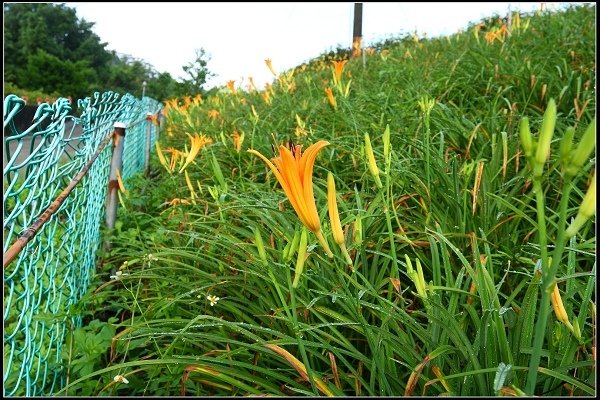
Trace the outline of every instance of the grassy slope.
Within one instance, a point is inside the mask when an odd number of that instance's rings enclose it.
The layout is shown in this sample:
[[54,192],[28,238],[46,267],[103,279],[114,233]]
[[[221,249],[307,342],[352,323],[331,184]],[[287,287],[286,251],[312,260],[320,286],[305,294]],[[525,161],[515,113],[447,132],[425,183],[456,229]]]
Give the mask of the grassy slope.
[[[523,17],[511,36],[488,44],[484,33],[502,26],[492,17],[478,34],[476,26],[448,38],[418,41],[411,37],[380,44],[366,58],[366,69],[358,59],[347,63],[342,80],[350,84],[347,98],[336,92],[337,110],[327,102],[323,88],[332,87],[331,54],[280,75],[270,91],[271,103],[264,101],[265,92],[225,92],[210,98],[169,108],[161,148],[190,146],[186,132],[203,134],[213,140],[187,169],[196,197],[192,199],[184,174],[168,174],[153,154],[153,179],[137,177],[126,182],[130,192],[120,213],[112,254],[106,259],[106,268],[122,268],[127,276],[98,290],[92,319],[117,315],[122,322],[110,358],[98,360],[98,376],[85,376],[71,388],[116,394],[176,395],[183,391],[195,395],[301,394],[386,395],[421,394],[490,395],[524,389],[539,295],[533,270],[541,255],[529,166],[520,151],[517,127],[522,116],[528,117],[536,137],[549,97],[559,105],[556,131],[544,182],[548,235],[551,245],[559,228],[558,208],[562,179],[556,153],[566,127],[576,126],[576,144],[595,113],[595,8],[578,7],[558,13]],[[581,344],[552,315],[547,329],[535,394],[588,394],[595,386],[591,356],[594,327],[587,305],[595,295],[595,233],[590,222],[569,245],[556,275],[570,320],[579,316],[583,339]],[[253,148],[270,157],[273,144],[293,141],[306,147],[322,138],[332,143],[319,154],[314,171],[314,191],[325,234],[336,256],[330,261],[314,236],[309,234],[308,256],[298,288],[290,289],[297,255],[287,256],[286,247],[300,231],[299,221],[272,173],[246,149]],[[351,274],[332,238],[327,211],[327,171],[334,173],[339,208],[347,244],[357,272]],[[567,215],[574,217],[596,163],[588,162],[575,178]],[[369,169],[364,149],[364,133],[370,134],[384,189],[378,190]],[[293,362],[264,345],[275,344],[286,350],[315,375],[313,380],[302,379]],[[420,297],[408,264],[416,268],[418,259],[429,288]],[[391,135],[389,167],[384,159],[383,134],[388,125]],[[116,373],[127,374],[130,383],[105,387]],[[255,244],[257,230],[266,247],[266,262],[262,262]],[[429,117],[420,111],[419,100],[436,99]],[[234,149],[232,132],[244,135],[241,151]],[[212,307],[206,299],[208,294],[222,298]],[[190,204],[164,205],[177,197]],[[99,285],[108,280],[108,269],[99,275]],[[501,365],[512,366],[505,377]]]

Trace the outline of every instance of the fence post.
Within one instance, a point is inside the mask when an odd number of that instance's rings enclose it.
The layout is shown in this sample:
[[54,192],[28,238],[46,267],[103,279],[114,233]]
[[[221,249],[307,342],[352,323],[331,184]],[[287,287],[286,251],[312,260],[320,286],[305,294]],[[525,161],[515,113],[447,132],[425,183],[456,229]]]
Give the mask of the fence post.
[[109,229],[113,229],[115,225],[117,210],[119,185],[117,179],[117,171],[122,171],[123,154],[126,124],[117,121],[114,125],[113,142],[112,155],[108,187],[108,192],[106,210],[106,224]]
[[149,158],[150,160],[151,143],[152,125],[153,123],[152,118],[153,114],[148,111],[146,120],[147,128],[146,126],[147,131],[146,135],[145,152],[145,175],[148,176],[150,171],[150,165]]
[[363,4],[361,3],[354,3],[354,8],[353,37],[352,44],[351,58],[356,58],[361,55],[362,47],[362,26]]
[[156,140],[160,139],[159,138],[161,128],[163,125],[164,124],[164,120],[163,109],[161,109],[158,113],[157,118],[158,116],[157,123],[157,127]]

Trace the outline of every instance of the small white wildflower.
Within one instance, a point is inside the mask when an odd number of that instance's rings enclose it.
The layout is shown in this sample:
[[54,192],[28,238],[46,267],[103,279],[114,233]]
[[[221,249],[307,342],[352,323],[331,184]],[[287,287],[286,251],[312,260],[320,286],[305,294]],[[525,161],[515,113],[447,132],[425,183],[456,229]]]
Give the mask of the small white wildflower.
[[118,383],[121,383],[128,384],[129,382],[124,376],[120,375],[116,375],[114,378],[114,381]]
[[118,280],[122,277],[127,275],[129,274],[125,274],[124,275],[122,271],[116,271],[115,275],[111,275],[110,278],[112,280]]
[[213,306],[217,304],[217,303],[220,299],[219,297],[212,295],[207,295],[206,298],[210,301],[210,305]]

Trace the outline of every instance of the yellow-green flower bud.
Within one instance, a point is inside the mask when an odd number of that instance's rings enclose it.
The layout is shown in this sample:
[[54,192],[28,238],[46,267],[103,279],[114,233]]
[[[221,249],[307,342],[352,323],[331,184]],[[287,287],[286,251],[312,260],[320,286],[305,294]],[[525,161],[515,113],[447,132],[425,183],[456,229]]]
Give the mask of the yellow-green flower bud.
[[255,242],[258,252],[260,258],[264,266],[268,266],[268,262],[267,260],[266,253],[263,242],[262,237],[258,228],[256,227],[254,228],[255,238]]
[[550,146],[555,127],[556,117],[556,105],[553,99],[550,99],[546,110],[544,114],[534,161],[533,170],[533,177],[539,177],[542,175],[544,166],[550,152]]
[[571,158],[571,153],[575,128],[573,127],[568,127],[565,131],[564,135],[561,141],[559,149],[559,157],[561,162],[565,167],[568,167],[570,158]]
[[328,208],[332,232],[334,240],[338,245],[344,256],[348,265],[352,266],[352,261],[345,245],[345,239],[339,215],[336,196],[335,183],[333,175],[330,171],[328,174]]
[[414,270],[412,263],[408,255],[405,254],[405,257],[407,269],[407,274],[412,281],[415,285],[418,295],[425,299],[427,296],[425,283],[422,269],[419,258],[416,259],[417,267],[417,271]]
[[286,263],[290,262],[298,247],[298,246],[300,239],[300,232],[296,231],[293,238],[284,249],[283,254],[283,258],[285,263]]
[[581,331],[579,325],[577,317],[576,319],[575,317],[572,325],[573,327],[573,333],[576,339],[581,343],[582,341]]
[[358,247],[361,246],[363,238],[362,229],[362,220],[360,216],[361,215],[357,215],[354,224],[354,245]]
[[419,257],[416,260],[417,274],[418,281],[417,288],[417,289],[419,293],[423,298],[428,298],[426,289],[427,287],[425,281],[423,272]]
[[379,170],[376,163],[373,151],[371,144],[370,137],[368,133],[364,133],[365,143],[365,152],[367,157],[369,169],[375,180],[378,188],[382,188],[383,186],[379,177]]
[[308,237],[307,229],[303,226],[299,244],[297,261],[296,264],[294,279],[292,284],[293,288],[296,288],[303,270],[304,265],[306,258],[307,245]]
[[566,237],[569,238],[576,234],[577,232],[589,218],[593,216],[595,212],[596,202],[596,173],[594,172],[593,178],[580,206],[578,213],[575,219],[568,228],[565,233]]
[[342,228],[338,210],[336,195],[335,183],[333,175],[330,171],[328,174],[328,208],[332,232],[333,237],[335,242],[339,245],[343,244],[345,240]]
[[417,103],[421,110],[423,114],[425,114],[429,115],[429,114],[435,105],[435,99],[431,99],[426,95],[419,99]]
[[523,117],[520,122],[520,136],[521,144],[523,151],[525,155],[528,160],[530,159],[533,153],[533,139],[530,131],[528,117]]
[[595,148],[595,136],[596,132],[595,117],[594,117],[584,133],[577,147],[574,151],[571,157],[570,162],[565,171],[568,175],[574,176],[581,168]]

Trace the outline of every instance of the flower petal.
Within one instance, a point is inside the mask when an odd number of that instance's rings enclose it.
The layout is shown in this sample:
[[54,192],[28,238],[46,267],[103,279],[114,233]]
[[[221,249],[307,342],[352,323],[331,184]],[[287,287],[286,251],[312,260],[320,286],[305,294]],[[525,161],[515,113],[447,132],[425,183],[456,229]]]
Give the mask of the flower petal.
[[[293,206],[302,222],[312,231],[316,231],[320,224],[314,222],[315,218],[311,214],[313,208],[316,215],[316,208],[314,205],[314,198],[311,198],[307,203],[304,193],[303,183],[300,177],[302,169],[301,169],[298,161],[287,147],[280,145],[281,163],[280,170],[290,189],[290,195],[288,195]],[[316,219],[318,223],[318,214]]]
[[314,199],[313,184],[312,180],[313,174],[314,163],[317,155],[325,146],[329,145],[329,142],[322,140],[315,143],[308,147],[302,157],[299,168],[303,173],[303,184],[302,182],[304,200],[308,207],[308,213],[312,218],[311,225],[307,225],[314,232],[320,229],[320,222]]

